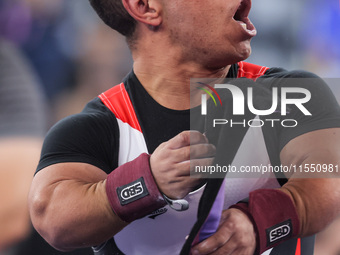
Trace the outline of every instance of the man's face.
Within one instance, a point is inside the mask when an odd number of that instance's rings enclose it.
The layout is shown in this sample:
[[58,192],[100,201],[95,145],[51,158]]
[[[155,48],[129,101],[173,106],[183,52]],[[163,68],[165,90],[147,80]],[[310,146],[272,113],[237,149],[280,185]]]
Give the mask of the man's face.
[[212,68],[218,68],[248,58],[251,52],[250,41],[252,37],[256,35],[256,31],[248,17],[251,6],[251,0],[164,0],[164,25],[169,33],[172,43],[182,48],[183,56],[188,60],[200,61]]

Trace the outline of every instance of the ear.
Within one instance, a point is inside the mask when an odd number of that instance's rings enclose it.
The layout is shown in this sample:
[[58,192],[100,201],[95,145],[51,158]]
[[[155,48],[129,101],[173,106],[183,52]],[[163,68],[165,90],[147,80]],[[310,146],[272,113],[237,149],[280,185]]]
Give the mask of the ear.
[[149,26],[157,27],[158,26],[162,23],[162,18],[160,14],[161,14],[162,7],[159,0],[121,0],[125,8],[130,15],[136,20]]

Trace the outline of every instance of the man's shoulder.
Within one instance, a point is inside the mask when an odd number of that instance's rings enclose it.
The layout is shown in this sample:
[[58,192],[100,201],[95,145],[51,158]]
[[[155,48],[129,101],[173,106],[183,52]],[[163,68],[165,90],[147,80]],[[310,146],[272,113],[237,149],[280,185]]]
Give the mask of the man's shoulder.
[[38,171],[50,165],[59,163],[70,162],[81,162],[90,164],[98,167],[108,173],[116,166],[116,158],[117,147],[119,143],[119,128],[114,114],[101,102],[99,98],[95,98],[87,104],[82,112],[69,116],[57,122],[48,132],[45,138],[42,150],[41,158],[36,171]]
[[103,103],[99,96],[97,96],[87,103],[82,111],[75,115],[81,115],[85,116],[87,115],[91,116],[96,115],[108,115],[112,114],[112,113],[108,107]]
[[85,132],[89,132],[91,129],[94,132],[100,128],[101,129],[112,126],[112,124],[116,124],[116,119],[114,115],[101,101],[99,97],[96,97],[86,104],[83,110],[79,113],[74,114],[66,117],[60,120],[49,130],[48,135],[52,133],[67,133],[71,130],[79,134]]

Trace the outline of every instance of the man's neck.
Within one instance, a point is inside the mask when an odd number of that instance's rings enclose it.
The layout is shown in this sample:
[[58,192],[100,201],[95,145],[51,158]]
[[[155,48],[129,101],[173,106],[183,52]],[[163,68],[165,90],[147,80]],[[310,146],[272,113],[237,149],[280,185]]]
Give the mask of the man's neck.
[[[159,61],[156,61],[157,58],[141,58],[134,61],[134,72],[148,93],[160,104],[165,107],[176,110],[183,110],[188,109],[199,104],[199,99],[197,103],[193,103],[193,98],[200,98],[200,90],[195,90],[199,93],[195,96],[190,85],[190,78],[225,78],[230,68],[230,65],[223,68],[212,70],[207,69],[195,63],[175,63],[175,58],[170,58]],[[142,61],[139,59],[153,59],[153,61]]]

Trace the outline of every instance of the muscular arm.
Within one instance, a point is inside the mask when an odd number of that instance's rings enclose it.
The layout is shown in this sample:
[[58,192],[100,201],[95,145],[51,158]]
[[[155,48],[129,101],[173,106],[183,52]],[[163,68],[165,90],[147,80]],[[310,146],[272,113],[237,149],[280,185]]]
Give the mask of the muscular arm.
[[[312,173],[308,175],[300,173],[294,173],[289,180],[287,184],[280,189],[289,195],[292,199],[296,207],[300,221],[300,235],[305,236],[319,232],[334,220],[340,213],[340,206],[339,202],[340,198],[340,173],[332,172],[328,172],[320,175],[321,178],[300,178],[303,177],[313,177]],[[282,164],[289,165],[303,166],[306,164],[327,164],[340,165],[340,128],[334,128],[315,131],[302,135],[290,141],[283,149],[280,156]]]
[[[304,177],[312,177],[314,176],[298,173],[294,173],[289,180],[280,190],[289,195],[295,205],[300,222],[300,228],[299,237],[308,236],[319,232],[339,216],[340,212],[340,179],[339,173],[332,173],[328,172],[320,176],[321,178],[301,178]],[[281,158],[282,164],[290,166],[291,164],[298,166],[308,164],[328,164],[339,165],[340,161],[340,129],[335,128],[310,132],[300,136],[290,141],[283,149],[281,153]],[[221,223],[218,230],[214,235],[193,248],[193,254],[224,254],[228,252],[235,254],[253,254],[255,247],[255,233],[251,223],[244,214],[234,209],[224,210],[221,220]],[[236,238],[239,234],[242,238]]]
[[[244,227],[239,229],[229,225],[231,220],[225,221],[223,216],[218,231],[211,237],[195,247],[200,252],[197,254],[222,254],[235,250],[235,254],[254,254],[245,252],[245,247],[256,249],[253,240],[257,236],[257,249],[262,252],[271,247],[267,239],[266,230],[271,226],[282,223],[288,218],[297,224],[290,229],[294,231],[294,236],[306,236],[317,233],[323,229],[335,219],[340,213],[339,199],[340,193],[339,186],[340,182],[339,173],[330,172],[322,174],[311,174],[291,173],[288,183],[278,190],[264,189],[254,191],[250,193],[249,203],[239,203],[233,207],[239,209],[250,216],[249,218],[254,221],[252,225],[256,227],[254,231],[245,230],[247,225],[252,223],[233,218],[235,224]],[[311,99],[305,106],[312,112],[312,116],[303,116],[298,109],[292,108],[290,112],[290,118],[298,120],[300,125],[296,128],[277,128],[274,136],[269,138],[271,142],[275,143],[277,137],[277,143],[273,148],[275,153],[276,148],[282,148],[280,155],[280,160],[283,165],[300,167],[309,164],[320,164],[339,165],[340,157],[340,136],[339,125],[339,106],[326,84],[320,79],[311,74],[301,72],[283,73],[277,77],[313,78],[305,80],[299,79],[299,85],[309,90],[313,95]],[[237,240],[229,240],[230,234],[226,236],[225,232],[234,233],[240,233],[244,232],[243,237],[250,237],[246,244]],[[296,81],[282,79],[277,83],[281,86],[292,86]],[[236,214],[229,209],[222,213]],[[271,86],[273,81],[268,80]],[[282,215],[286,215],[284,220]],[[266,215],[274,217],[266,217]]]
[[[93,246],[103,243],[124,228],[127,224],[114,214],[108,199],[106,188],[108,177],[111,182],[116,171],[130,171],[138,172],[138,168],[120,168],[132,165],[126,164],[114,170],[109,176],[97,167],[86,163],[59,163],[49,166],[37,173],[33,181],[29,197],[29,204],[32,221],[39,233],[54,247],[61,250],[71,250],[75,248]],[[198,132],[184,131],[168,141],[161,144],[151,156],[150,160],[152,169],[151,170],[160,190],[170,197],[175,198],[182,198],[202,181],[198,178],[190,178],[190,156],[200,164],[211,164],[215,150],[215,146],[208,144],[206,137]],[[194,149],[190,150],[191,142]],[[143,211],[143,207],[138,209]]]
[[81,247],[87,247],[97,245],[103,243],[126,226],[128,224],[121,220],[114,214],[111,208],[106,195],[105,188],[107,174],[95,166],[83,163],[62,163],[53,165],[37,173],[33,181],[29,197],[29,208],[33,224],[39,233],[53,246],[58,249],[66,251]]

